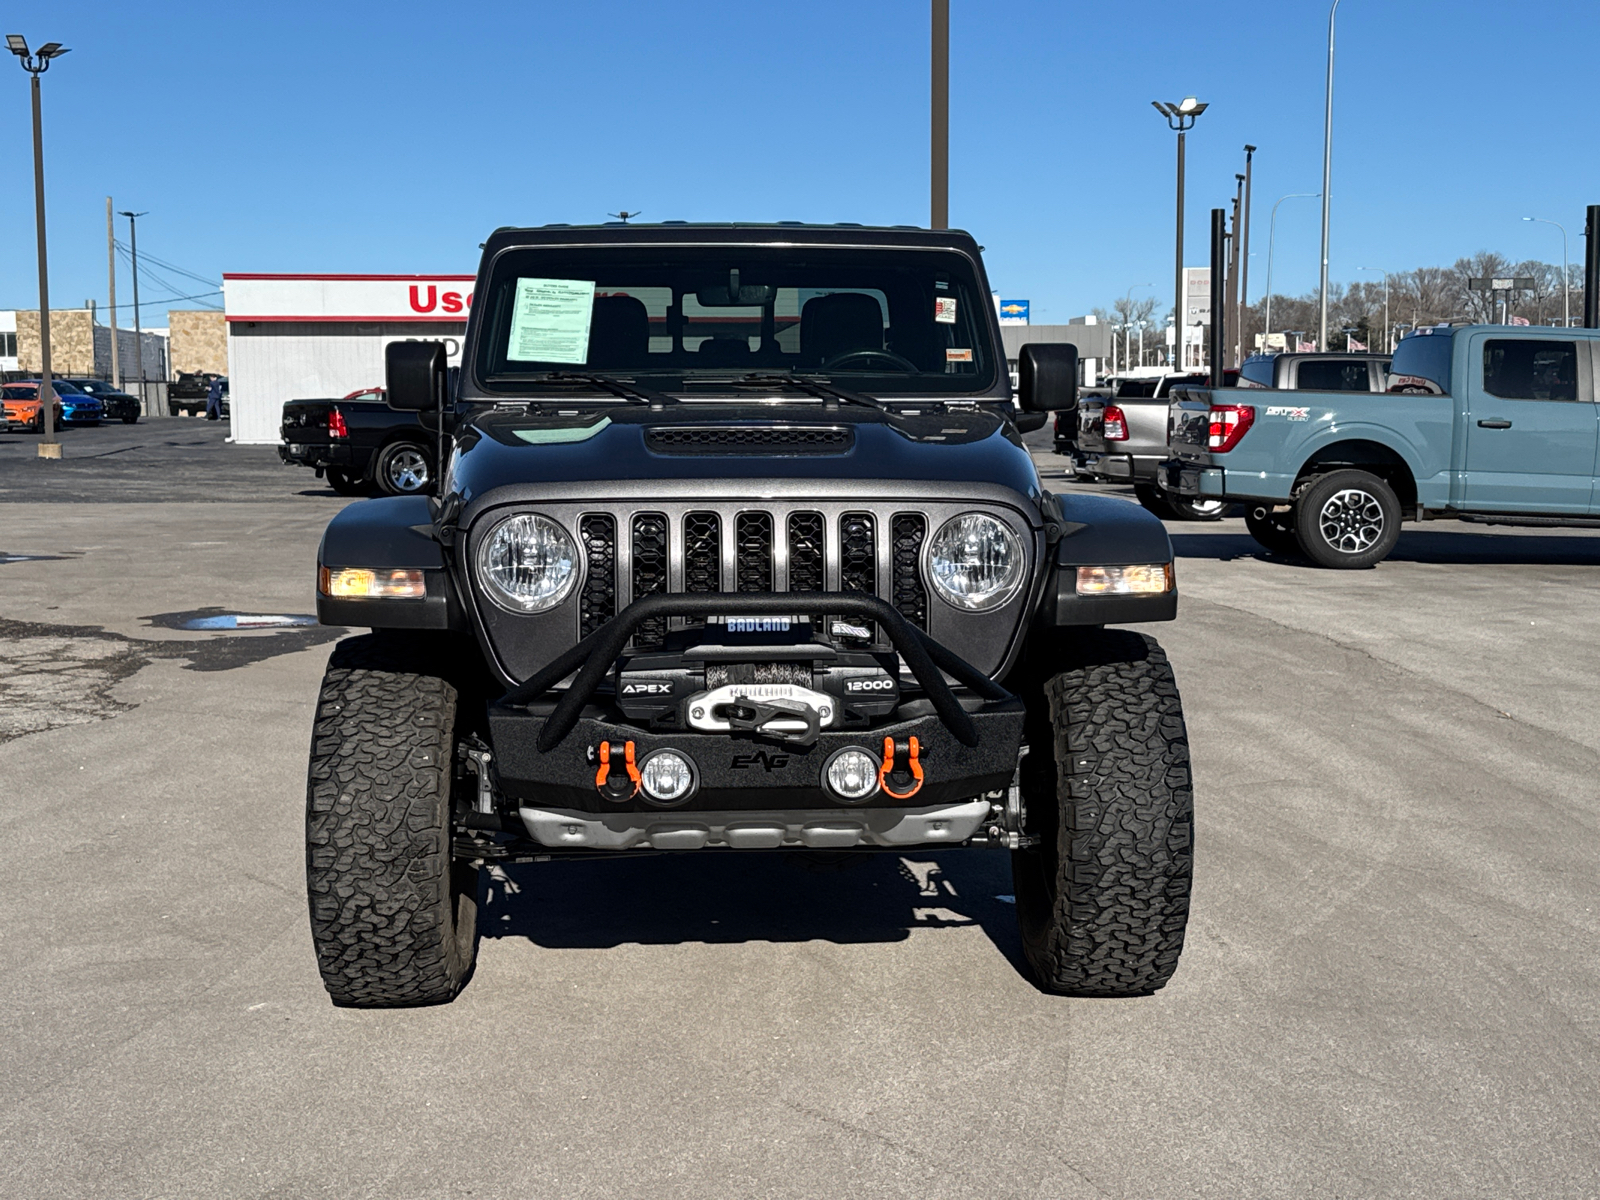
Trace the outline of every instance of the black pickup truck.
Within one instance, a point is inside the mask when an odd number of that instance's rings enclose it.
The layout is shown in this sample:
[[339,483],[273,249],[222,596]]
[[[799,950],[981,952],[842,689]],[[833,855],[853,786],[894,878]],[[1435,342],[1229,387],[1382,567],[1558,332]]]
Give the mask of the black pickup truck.
[[306,856],[312,939],[325,986],[338,1005],[381,1007],[447,1002],[467,982],[475,959],[480,871],[494,864],[650,854],[906,852],[908,847],[1009,853],[1023,951],[1043,989],[1082,996],[1143,996],[1165,985],[1179,963],[1190,900],[1193,807],[1184,717],[1171,665],[1153,638],[1110,626],[1175,618],[1172,544],[1158,519],[1121,498],[1046,492],[1018,425],[1076,403],[1077,351],[1065,343],[1021,347],[1018,416],[979,247],[966,232],[855,226],[633,225],[496,230],[484,244],[458,389],[449,386],[443,342],[394,342],[387,347],[387,403],[432,425],[442,405],[455,419],[442,495],[360,500],[333,518],[318,549],[318,618],[328,625],[373,629],[334,647],[314,717],[307,795]]
[[[397,411],[387,405],[383,388],[356,391],[341,399],[295,399],[284,404],[281,418],[279,456],[285,463],[313,468],[338,494],[354,496],[376,491],[384,495],[432,494],[438,469],[439,412],[422,421],[416,412]],[[453,427],[453,414],[442,413],[446,435]]]

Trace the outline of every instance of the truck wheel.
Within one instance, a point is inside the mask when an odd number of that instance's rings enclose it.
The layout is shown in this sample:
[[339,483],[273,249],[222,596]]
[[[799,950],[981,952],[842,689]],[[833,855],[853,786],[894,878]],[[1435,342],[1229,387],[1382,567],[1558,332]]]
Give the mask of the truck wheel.
[[380,451],[373,470],[373,476],[379,488],[387,495],[410,495],[428,493],[432,480],[432,463],[429,448],[416,442],[398,441],[387,445]]
[[325,473],[325,477],[332,490],[340,496],[353,497],[361,494],[364,489],[364,481],[354,479],[344,471],[336,468],[328,468]]
[[391,637],[377,634],[346,639],[335,648],[325,675],[314,720],[307,795],[307,879],[312,935],[325,987],[336,1005],[355,1007],[404,1007],[448,1002],[460,991],[470,974],[476,956],[478,869],[452,857],[452,789],[459,692],[428,660],[429,656]]
[[1178,514],[1162,492],[1152,484],[1136,483],[1134,487],[1135,495],[1140,505],[1157,517],[1166,520],[1178,519]]
[[1155,639],[1128,631],[1106,630],[1075,640],[1064,669],[1035,686],[1028,700],[1028,754],[1021,771],[1027,833],[1040,838],[1037,846],[1012,853],[1017,910],[1025,954],[1043,988],[1061,994],[1107,997],[1145,995],[1165,986],[1175,970],[1184,943],[1192,870],[1193,806],[1188,747],[1180,699],[1170,664]]
[[1247,529],[1253,538],[1265,549],[1271,553],[1286,557],[1299,555],[1301,551],[1294,529],[1292,513],[1276,513],[1268,506],[1256,505],[1246,510],[1245,521]]
[[1214,521],[1223,519],[1228,513],[1231,503],[1222,499],[1207,497],[1179,497],[1167,497],[1169,506],[1178,519],[1197,521]]
[[1400,505],[1394,491],[1385,481],[1362,470],[1344,469],[1318,476],[1297,497],[1295,508],[1295,529],[1301,550],[1321,567],[1352,569],[1371,567],[1388,556],[1398,541],[1401,521]]

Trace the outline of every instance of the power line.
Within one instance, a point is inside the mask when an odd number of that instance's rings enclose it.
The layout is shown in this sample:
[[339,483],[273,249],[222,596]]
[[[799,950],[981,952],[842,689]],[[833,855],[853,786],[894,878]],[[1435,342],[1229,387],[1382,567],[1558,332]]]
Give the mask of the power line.
[[[165,261],[147,252],[140,254],[141,262],[152,263],[159,267],[187,277],[198,282],[215,285],[217,281],[215,277],[198,274],[176,265]],[[116,239],[115,244],[118,250],[122,252],[125,258],[130,257],[131,253],[127,245]]]

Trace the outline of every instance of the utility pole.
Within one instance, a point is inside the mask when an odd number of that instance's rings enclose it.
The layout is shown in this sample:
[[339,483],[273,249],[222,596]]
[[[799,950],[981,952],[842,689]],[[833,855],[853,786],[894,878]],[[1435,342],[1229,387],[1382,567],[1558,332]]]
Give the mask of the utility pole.
[[41,379],[38,393],[44,432],[37,451],[39,458],[61,458],[61,446],[55,432],[49,315],[46,221],[45,213],[40,76],[49,68],[51,60],[69,51],[57,42],[46,43],[31,53],[23,35],[7,35],[7,48],[18,57],[24,70],[31,74],[31,90],[39,286],[41,357]]
[[150,415],[148,398],[146,393],[137,264],[136,219],[148,213],[124,211],[119,214],[130,219],[130,252],[132,264],[132,279],[135,314],[136,353],[141,409],[146,417]]
[[1244,315],[1248,307],[1247,291],[1253,154],[1257,148],[1251,145],[1245,145],[1246,161],[1242,234],[1242,245],[1239,256],[1240,268],[1239,303],[1239,341],[1236,353],[1236,361],[1242,363],[1245,356],[1244,333]]
[[1238,297],[1237,284],[1239,268],[1241,212],[1242,208],[1244,175],[1236,173],[1236,194],[1232,206],[1232,220],[1226,286],[1226,301],[1223,327],[1227,352],[1235,357],[1231,365],[1238,366],[1236,346],[1243,340],[1238,330]]
[[949,122],[949,0],[931,0],[931,38],[932,50],[931,73],[931,229],[945,229],[949,227],[948,192]]
[[115,274],[115,254],[114,219],[112,198],[108,196],[106,200],[107,233],[108,237],[108,274],[110,346],[110,362],[111,384],[114,389],[120,390],[119,356]]

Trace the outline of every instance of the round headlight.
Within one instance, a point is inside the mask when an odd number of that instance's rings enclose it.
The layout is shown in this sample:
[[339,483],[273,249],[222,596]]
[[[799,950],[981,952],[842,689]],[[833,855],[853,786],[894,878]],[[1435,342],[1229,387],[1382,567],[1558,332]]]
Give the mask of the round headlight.
[[867,800],[879,790],[878,776],[880,761],[873,753],[861,747],[846,747],[834,753],[825,763],[823,774],[829,790],[840,800],[847,803],[858,803]]
[[511,611],[527,613],[544,612],[562,602],[573,589],[579,574],[578,551],[572,539],[560,525],[538,514],[521,514],[504,519],[481,543],[478,556],[481,577],[492,600]]
[[947,603],[969,612],[989,611],[1006,603],[1022,585],[1024,574],[1024,557],[1021,539],[1006,525],[994,517],[980,513],[966,513],[950,519],[937,531],[928,548],[929,574],[935,590]]
[[663,805],[674,804],[688,798],[695,788],[697,782],[693,764],[686,756],[674,750],[657,750],[645,758],[640,766],[641,788],[647,799]]

